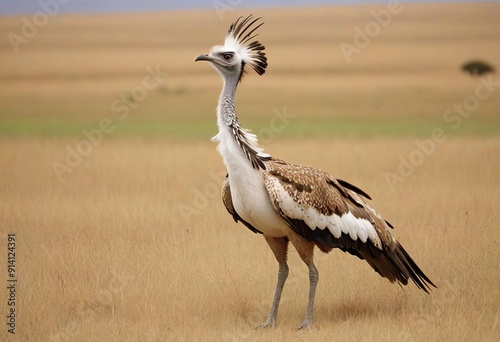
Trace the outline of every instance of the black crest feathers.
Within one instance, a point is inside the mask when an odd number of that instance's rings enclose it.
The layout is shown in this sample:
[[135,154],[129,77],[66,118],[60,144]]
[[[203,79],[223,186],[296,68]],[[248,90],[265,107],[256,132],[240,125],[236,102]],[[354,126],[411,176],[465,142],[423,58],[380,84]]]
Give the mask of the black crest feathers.
[[233,48],[240,56],[245,64],[249,65],[260,75],[264,74],[267,66],[267,59],[264,52],[265,48],[259,41],[255,41],[249,42],[259,34],[254,33],[258,28],[264,24],[263,22],[259,23],[257,22],[262,18],[254,18],[253,15],[250,15],[243,19],[240,16],[230,27],[225,42],[225,46]]

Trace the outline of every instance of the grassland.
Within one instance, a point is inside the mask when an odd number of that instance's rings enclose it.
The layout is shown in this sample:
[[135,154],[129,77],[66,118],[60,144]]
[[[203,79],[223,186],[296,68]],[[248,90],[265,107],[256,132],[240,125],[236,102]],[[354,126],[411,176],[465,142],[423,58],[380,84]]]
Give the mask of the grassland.
[[[275,142],[270,152],[288,160],[317,166],[358,185],[374,197],[373,205],[396,226],[395,234],[439,288],[428,296],[411,285],[403,290],[381,278],[362,261],[338,251],[315,255],[321,278],[317,297],[315,330],[299,332],[293,330],[303,318],[308,286],[307,269],[294,252],[290,252],[291,274],[285,290],[277,329],[268,331],[253,331],[253,327],[262,323],[270,304],[277,268],[273,255],[262,238],[235,224],[227,214],[219,198],[220,175],[223,167],[211,144],[203,143],[174,143],[161,140],[108,140],[61,182],[53,174],[49,164],[63,157],[62,140],[42,139],[2,139],[1,227],[3,232],[16,232],[18,241],[19,295],[18,339],[26,341],[69,340],[73,341],[242,340],[317,340],[344,339],[416,341],[435,340],[495,340],[499,333],[499,306],[500,291],[499,252],[498,180],[500,138],[455,138],[444,144],[392,192],[385,179],[385,172],[396,172],[398,157],[407,155],[413,148],[408,141],[398,139],[306,140],[299,144],[291,141]],[[328,153],[310,153],[319,149]]]
[[[377,276],[364,262],[338,251],[315,255],[320,274],[313,331],[295,331],[305,311],[308,284],[307,270],[294,251],[290,251],[290,274],[283,296],[276,330],[252,330],[264,320],[273,295],[277,265],[264,240],[231,220],[220,201],[219,191],[224,168],[213,144],[207,141],[215,132],[214,111],[221,81],[207,65],[193,63],[194,57],[219,42],[229,22],[244,11],[228,12],[223,23],[213,11],[56,17],[15,55],[5,39],[0,44],[0,199],[0,250],[5,251],[7,232],[16,233],[18,278],[16,336],[9,335],[3,323],[0,340],[39,341],[224,341],[284,340],[495,341],[500,337],[500,218],[498,213],[500,170],[500,98],[496,91],[458,124],[443,117],[445,112],[474,94],[481,81],[459,72],[463,61],[479,57],[499,66],[500,39],[499,4],[476,4],[404,5],[404,10],[349,64],[338,49],[340,41],[352,42],[354,28],[371,20],[369,12],[386,6],[369,6],[253,11],[266,18],[260,37],[267,47],[270,66],[265,76],[246,75],[236,101],[242,122],[258,133],[268,152],[287,161],[317,166],[339,178],[349,180],[373,196],[373,206],[396,227],[394,234],[439,288],[427,295],[411,285],[402,289]],[[110,107],[142,82],[148,66],[158,66],[169,75],[142,101],[131,102],[130,113],[123,121]],[[81,130],[94,131],[105,118],[117,126],[69,171],[57,177],[53,162],[65,163],[69,152],[87,139]],[[447,140],[434,146],[412,170],[401,173],[402,163],[420,150],[416,141],[430,141],[434,130],[442,129]],[[5,255],[0,268],[0,315],[7,316]],[[0,35],[20,29],[20,18],[0,18]],[[283,127],[266,136],[272,119],[285,113],[292,115]],[[388,181],[388,174],[399,175],[399,182]]]

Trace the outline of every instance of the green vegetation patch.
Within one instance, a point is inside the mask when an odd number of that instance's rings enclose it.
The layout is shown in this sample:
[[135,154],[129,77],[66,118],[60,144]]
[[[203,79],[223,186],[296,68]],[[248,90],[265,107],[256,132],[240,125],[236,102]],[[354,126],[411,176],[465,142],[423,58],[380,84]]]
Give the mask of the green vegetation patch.
[[[440,121],[410,119],[406,120],[345,119],[337,120],[305,120],[291,119],[284,122],[269,120],[244,120],[243,125],[249,128],[260,137],[265,139],[276,136],[287,138],[304,137],[302,138],[317,137],[350,136],[361,137],[394,136],[428,136],[436,129],[441,129],[449,135],[484,136],[500,135],[500,122],[489,120],[465,120],[459,124]],[[217,130],[215,119],[211,118],[204,120],[128,121],[110,122],[107,126],[106,135],[119,138],[128,137],[157,137],[199,139],[206,139],[216,134]],[[34,136],[49,137],[78,137],[87,132],[100,129],[100,122],[91,122],[56,120],[21,119],[23,120],[3,120],[0,124],[0,136],[13,136],[30,137]]]

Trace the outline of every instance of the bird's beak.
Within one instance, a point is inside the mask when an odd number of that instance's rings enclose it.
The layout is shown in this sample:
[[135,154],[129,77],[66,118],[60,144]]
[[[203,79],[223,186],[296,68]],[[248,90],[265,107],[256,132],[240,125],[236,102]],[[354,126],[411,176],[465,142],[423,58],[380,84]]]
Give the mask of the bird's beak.
[[195,60],[195,62],[198,61],[213,61],[213,58],[211,57],[207,54],[202,54],[198,56],[197,56]]

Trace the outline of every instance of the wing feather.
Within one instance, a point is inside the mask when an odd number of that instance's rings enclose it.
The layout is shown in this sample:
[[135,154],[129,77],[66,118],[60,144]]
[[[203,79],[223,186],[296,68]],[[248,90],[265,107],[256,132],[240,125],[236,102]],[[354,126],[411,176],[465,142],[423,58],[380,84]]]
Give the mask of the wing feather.
[[[317,169],[298,165],[288,164],[274,159],[265,163],[268,170],[264,175],[265,184],[275,209],[282,217],[302,221],[311,231],[328,229],[335,238],[340,238],[342,234],[348,235],[354,242],[359,239],[366,243],[369,239],[373,245],[381,249],[390,246],[394,243],[391,235],[384,233],[387,229],[383,220],[374,213],[359,195],[351,188],[360,190],[353,186],[345,188],[336,180],[332,178],[327,174]],[[330,249],[334,246],[323,245],[321,249]]]
[[289,164],[276,159],[266,161],[266,170],[263,174],[266,188],[276,211],[289,225],[293,231],[309,241],[314,241],[322,251],[328,252],[335,247],[367,261],[375,271],[392,282],[398,282],[406,285],[409,278],[421,289],[427,292],[434,285],[420,269],[389,231],[393,227],[378,214],[374,209],[369,206],[361,196],[371,199],[366,193],[353,185],[344,181],[334,179],[327,174],[317,169],[299,165]]

